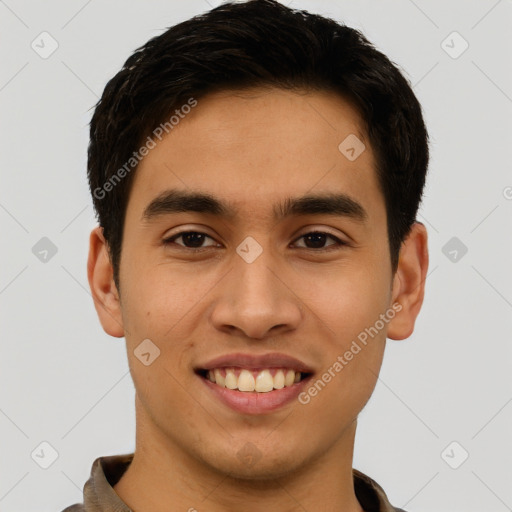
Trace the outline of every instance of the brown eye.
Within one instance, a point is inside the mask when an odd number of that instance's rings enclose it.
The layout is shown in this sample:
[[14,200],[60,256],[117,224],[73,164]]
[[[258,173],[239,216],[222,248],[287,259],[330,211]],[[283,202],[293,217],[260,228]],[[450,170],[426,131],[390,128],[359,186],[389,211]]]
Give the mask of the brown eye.
[[186,248],[203,248],[202,244],[204,243],[205,239],[213,240],[212,238],[204,233],[193,231],[183,231],[172,236],[164,240],[163,242],[165,245],[169,245],[173,243],[177,240],[181,238],[183,243],[179,243],[176,245],[180,245]]
[[336,242],[327,245],[327,247],[336,246],[346,245],[346,243],[342,241],[333,235],[325,232],[316,231],[312,231],[301,236],[296,240],[304,239],[304,248],[313,249],[326,250],[326,247],[324,247],[326,240],[330,238]]

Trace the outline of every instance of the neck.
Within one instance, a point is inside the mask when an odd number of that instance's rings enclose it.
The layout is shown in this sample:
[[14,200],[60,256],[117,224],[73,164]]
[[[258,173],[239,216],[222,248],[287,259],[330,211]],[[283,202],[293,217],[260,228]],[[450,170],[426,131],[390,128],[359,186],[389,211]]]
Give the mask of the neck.
[[132,462],[114,489],[131,510],[159,512],[197,511],[206,510],[210,512],[229,512],[242,509],[246,512],[259,512],[263,510],[278,510],[284,512],[300,510],[321,510],[325,512],[364,512],[355,495],[353,481],[352,464],[356,425],[355,421],[350,425],[334,445],[325,453],[313,460],[309,460],[289,471],[285,469],[266,477],[259,475],[258,479],[240,478],[232,473],[219,471],[204,460],[199,460],[184,449],[182,445],[167,436],[144,416],[141,405],[136,399],[137,431],[135,455]]

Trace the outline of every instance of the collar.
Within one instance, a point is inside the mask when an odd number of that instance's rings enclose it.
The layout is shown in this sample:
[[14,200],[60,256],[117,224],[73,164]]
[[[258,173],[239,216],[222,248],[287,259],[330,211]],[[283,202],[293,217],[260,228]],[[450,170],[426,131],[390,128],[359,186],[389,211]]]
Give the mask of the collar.
[[[123,502],[113,488],[127,469],[133,459],[134,453],[120,455],[99,457],[93,463],[89,479],[84,486],[84,499],[83,504],[77,504],[67,508],[62,512],[132,512],[130,508]],[[353,468],[354,487],[357,499],[366,512],[406,512],[401,509],[395,508],[391,505],[384,491],[380,485],[368,476]]]

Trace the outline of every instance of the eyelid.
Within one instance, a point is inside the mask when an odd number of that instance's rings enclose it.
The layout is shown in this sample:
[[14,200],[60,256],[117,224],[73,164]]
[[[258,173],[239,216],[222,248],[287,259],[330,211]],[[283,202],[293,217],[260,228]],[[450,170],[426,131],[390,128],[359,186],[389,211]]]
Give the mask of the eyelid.
[[[211,235],[204,231],[204,228],[199,229],[195,228],[188,228],[180,230],[174,233],[171,233],[163,237],[162,241],[163,245],[169,245],[172,243],[183,249],[190,251],[199,251],[208,249],[215,246],[219,244],[215,237]],[[180,244],[175,243],[174,239],[175,240],[188,233],[194,233],[198,234],[203,235],[207,238],[211,239],[216,245],[211,245],[204,247],[194,248],[190,248]]]
[[337,239],[341,242],[348,244],[349,242],[346,235],[338,233],[339,232],[334,233],[328,228],[322,226],[318,226],[312,225],[314,226],[308,226],[304,228],[303,227],[304,231],[300,230],[298,235],[294,239],[295,242],[299,238],[308,234],[314,233],[318,233],[325,234]]
[[335,242],[320,248],[296,247],[299,249],[316,253],[320,253],[327,252],[340,249],[344,247],[349,245],[349,243],[339,236],[335,235],[328,231],[320,229],[311,229],[299,235],[295,238],[291,244],[296,244],[300,240],[307,236],[313,234],[320,234],[332,239]]
[[[295,244],[299,240],[307,235],[314,234],[321,234],[332,238],[336,243],[328,245],[326,247],[314,249],[306,247],[299,247],[299,249],[304,249],[308,251],[318,252],[334,250],[351,244],[341,236],[333,233],[328,229],[324,227],[307,226],[302,233],[295,236],[291,244]],[[175,242],[173,241],[186,233],[197,233],[209,238],[218,244],[218,242],[215,237],[202,230],[204,227],[199,228],[189,227],[165,236],[162,241],[165,246]],[[215,246],[216,245],[211,245],[204,247],[192,248],[184,246],[180,244],[175,244],[179,247],[192,252],[197,252],[206,250]]]
[[199,225],[193,225],[189,226],[185,225],[186,226],[178,226],[177,231],[171,230],[166,232],[166,233],[163,237],[163,241],[186,233],[193,232],[203,234],[211,238],[215,238],[219,235],[213,235],[209,233],[209,229],[207,226]]

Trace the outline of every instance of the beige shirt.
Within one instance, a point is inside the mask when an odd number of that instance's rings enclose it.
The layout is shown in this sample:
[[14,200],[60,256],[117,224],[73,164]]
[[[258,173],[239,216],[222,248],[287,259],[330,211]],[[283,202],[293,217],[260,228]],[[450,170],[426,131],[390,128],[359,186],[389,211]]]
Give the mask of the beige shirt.
[[[134,453],[122,455],[99,457],[93,463],[89,480],[85,483],[84,488],[83,504],[76,504],[66,508],[63,512],[132,512],[130,508],[122,501],[113,488],[127,469],[133,458]],[[374,480],[353,468],[354,485],[356,497],[366,512],[406,512],[401,509],[395,508],[390,504],[384,491]]]

